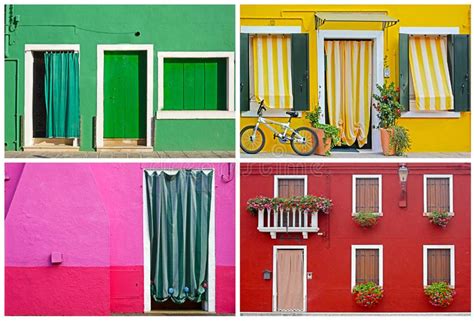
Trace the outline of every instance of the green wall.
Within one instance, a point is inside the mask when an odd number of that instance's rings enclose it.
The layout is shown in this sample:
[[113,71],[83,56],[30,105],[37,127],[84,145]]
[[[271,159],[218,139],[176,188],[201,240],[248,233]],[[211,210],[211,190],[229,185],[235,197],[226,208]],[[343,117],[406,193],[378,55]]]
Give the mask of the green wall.
[[[93,150],[93,118],[96,113],[97,44],[154,44],[154,113],[157,108],[157,51],[235,51],[235,13],[233,5],[105,5],[98,6],[88,5],[14,5],[12,10],[8,4],[6,10],[6,21],[9,22],[11,13],[21,19],[5,39],[5,55],[8,60],[18,59],[18,114],[15,132],[15,84],[15,61],[7,61],[5,71],[5,141],[7,150],[15,150],[15,142],[19,142],[21,133],[19,116],[23,115],[24,97],[24,44],[80,44],[80,91],[81,113],[81,150]],[[207,122],[220,124],[215,127],[218,131],[205,128],[198,134],[204,140],[197,144],[193,140],[176,144],[184,150],[206,149],[211,150],[234,150],[234,120],[229,126],[229,120],[186,120],[155,121],[155,149],[164,150],[159,145],[177,151],[173,144],[180,126],[196,122],[196,128]],[[221,145],[223,141],[228,142],[228,146]]]

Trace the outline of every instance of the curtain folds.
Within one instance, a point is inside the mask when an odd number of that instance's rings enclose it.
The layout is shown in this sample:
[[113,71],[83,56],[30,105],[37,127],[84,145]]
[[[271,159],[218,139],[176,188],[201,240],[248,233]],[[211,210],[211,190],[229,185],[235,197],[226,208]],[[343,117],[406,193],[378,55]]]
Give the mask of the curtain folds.
[[349,40],[345,41],[331,40],[325,42],[326,66],[326,82],[328,111],[330,124],[339,128],[341,135],[341,143],[350,146],[357,140],[359,148],[363,146],[367,143],[367,138],[370,125],[371,104],[372,96],[372,55],[373,41],[359,41]]
[[206,301],[208,269],[208,251],[209,229],[213,188],[213,170],[193,170],[151,171],[145,172],[151,257],[151,293],[154,300],[158,302],[163,302],[169,299],[176,303],[183,303],[187,300],[195,302]]
[[74,138],[79,137],[79,53],[70,52],[47,52],[44,54],[45,68],[45,84],[46,122],[46,137],[51,138]]
[[291,74],[291,35],[257,35],[252,37],[253,73],[254,94],[257,101],[265,100],[265,104],[270,108],[281,109],[293,109],[292,81]]

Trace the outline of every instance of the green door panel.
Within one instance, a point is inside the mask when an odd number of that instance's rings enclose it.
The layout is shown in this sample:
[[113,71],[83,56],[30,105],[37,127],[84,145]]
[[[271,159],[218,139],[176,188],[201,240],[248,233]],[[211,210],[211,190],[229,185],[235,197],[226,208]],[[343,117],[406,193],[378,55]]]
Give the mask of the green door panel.
[[146,89],[147,85],[146,81],[146,52],[140,51],[110,51],[104,53],[104,138],[132,138],[137,139],[146,137]]
[[227,64],[226,59],[220,58],[166,58],[164,64],[164,110],[227,110]]

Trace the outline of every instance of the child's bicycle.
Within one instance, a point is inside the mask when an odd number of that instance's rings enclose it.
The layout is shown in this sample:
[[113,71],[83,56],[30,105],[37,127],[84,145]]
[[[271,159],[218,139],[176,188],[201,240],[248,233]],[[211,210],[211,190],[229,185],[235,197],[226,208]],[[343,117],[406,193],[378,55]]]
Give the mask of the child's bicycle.
[[[272,131],[274,139],[277,138],[283,144],[290,142],[293,151],[299,155],[306,156],[314,154],[315,150],[318,145],[318,139],[315,133],[308,127],[301,127],[294,129],[290,128],[291,119],[298,116],[298,113],[293,111],[286,112],[289,118],[287,123],[282,123],[268,119],[262,116],[262,110],[266,110],[264,104],[264,100],[262,100],[257,111],[258,116],[258,120],[255,126],[250,125],[243,128],[240,133],[240,147],[245,153],[252,154],[257,154],[263,149],[266,140],[264,133],[259,127],[261,123]],[[282,127],[283,131],[281,133],[269,124],[276,125]]]

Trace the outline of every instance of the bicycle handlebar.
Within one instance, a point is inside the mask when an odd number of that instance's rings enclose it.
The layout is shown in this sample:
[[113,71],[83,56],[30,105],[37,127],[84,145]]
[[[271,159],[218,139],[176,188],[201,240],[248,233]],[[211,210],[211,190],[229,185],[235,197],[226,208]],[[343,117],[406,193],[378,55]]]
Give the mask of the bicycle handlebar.
[[266,111],[266,108],[264,106],[264,100],[262,99],[259,106],[257,114],[260,116],[262,115],[262,109]]

